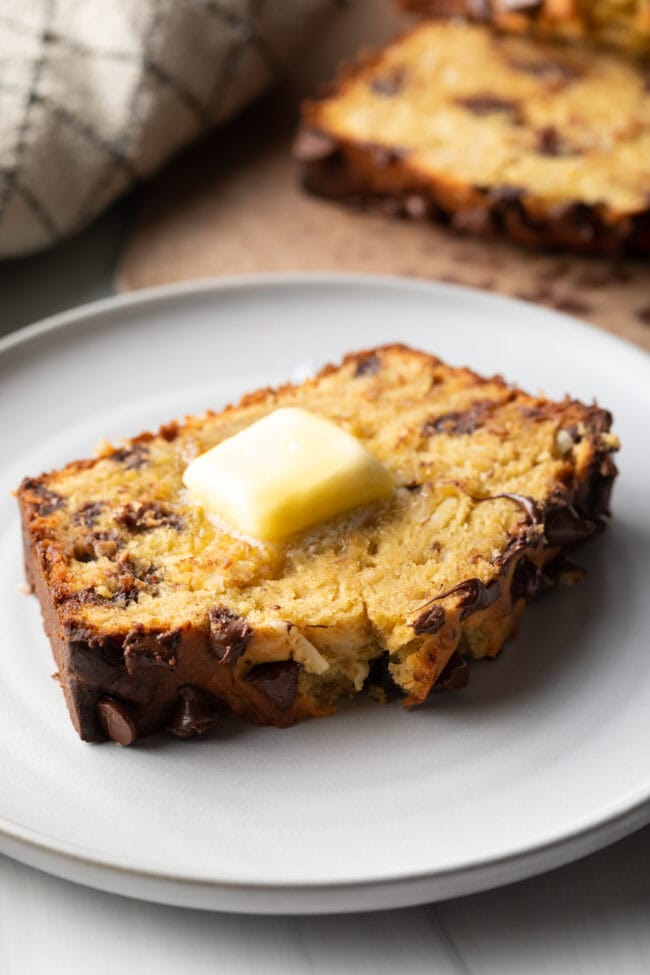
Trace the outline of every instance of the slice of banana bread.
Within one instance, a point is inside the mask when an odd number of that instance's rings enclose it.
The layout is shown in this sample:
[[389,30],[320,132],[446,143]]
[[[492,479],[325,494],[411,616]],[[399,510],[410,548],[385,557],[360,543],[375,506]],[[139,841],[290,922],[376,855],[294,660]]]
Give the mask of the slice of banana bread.
[[546,39],[564,39],[569,41],[584,39],[635,55],[650,56],[650,0],[400,0],[401,6],[421,16],[442,17],[465,17],[479,22],[492,24],[500,30],[517,33],[527,33]]
[[[564,549],[592,535],[601,524],[616,471],[609,454],[618,447],[607,411],[567,399],[557,403],[525,394],[498,377],[487,379],[403,346],[394,345],[352,355],[301,385],[258,391],[225,411],[171,424],[57,471],[24,481],[18,493],[23,519],[27,577],[38,596],[72,720],[83,740],[126,743],[163,728],[182,738],[202,733],[226,710],[255,723],[281,726],[334,711],[341,701],[365,690],[403,693],[407,706],[423,703],[433,688],[460,686],[466,678],[465,657],[495,656],[514,631],[527,599],[570,571],[561,557]],[[391,499],[353,510],[270,546],[236,535],[208,517],[182,487],[182,473],[191,459],[280,406],[299,406],[331,420],[355,436],[391,470],[396,486]]]
[[581,45],[545,44],[523,37],[497,35],[482,25],[431,21],[420,24],[370,58],[345,71],[320,100],[305,103],[294,155],[302,162],[305,187],[318,194],[355,203],[377,203],[394,214],[447,221],[460,231],[504,233],[524,244],[598,253],[631,251],[650,254],[650,94],[647,71],[634,62]]

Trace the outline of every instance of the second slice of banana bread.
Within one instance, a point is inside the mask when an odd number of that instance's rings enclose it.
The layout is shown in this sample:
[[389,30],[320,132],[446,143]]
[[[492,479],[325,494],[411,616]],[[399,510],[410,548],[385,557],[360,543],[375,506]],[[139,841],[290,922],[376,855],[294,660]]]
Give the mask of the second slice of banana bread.
[[524,244],[596,253],[650,252],[650,95],[646,69],[637,63],[582,45],[545,44],[525,37],[502,36],[476,24],[431,21],[419,25],[374,55],[343,72],[321,99],[306,103],[294,152],[302,164],[306,188],[327,197],[358,204],[376,204],[391,214],[449,222],[457,230],[476,233],[503,233]]

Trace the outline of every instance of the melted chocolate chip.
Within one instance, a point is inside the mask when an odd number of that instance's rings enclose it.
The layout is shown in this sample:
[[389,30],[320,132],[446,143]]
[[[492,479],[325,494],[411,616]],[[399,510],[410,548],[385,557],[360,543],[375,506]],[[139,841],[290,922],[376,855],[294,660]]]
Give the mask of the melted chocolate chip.
[[484,425],[487,419],[494,409],[496,405],[490,401],[475,401],[468,410],[451,412],[427,420],[422,428],[425,436],[441,433],[451,436],[457,436],[471,434]]
[[514,69],[544,79],[553,87],[564,86],[580,78],[583,72],[578,66],[565,61],[554,59],[537,60],[533,61],[519,58],[508,58],[508,65]]
[[587,506],[589,513],[595,518],[610,514],[609,506],[613,485],[618,471],[616,466],[608,455],[598,463],[592,475]]
[[517,565],[513,574],[511,589],[511,597],[513,603],[522,598],[530,599],[555,587],[561,581],[572,583],[577,582],[585,576],[585,570],[573,564],[561,554],[540,569],[524,556]]
[[[450,589],[433,597],[430,601],[429,606],[434,603],[449,596],[459,594],[461,598],[457,605],[462,608],[460,616],[461,621],[475,613],[486,609],[499,598],[501,591],[501,585],[499,580],[495,579],[486,586],[477,578],[472,578],[461,582]],[[435,612],[436,606],[426,609],[416,621],[412,624],[413,628],[419,627],[419,632],[436,633],[444,623],[444,612],[442,618]],[[422,629],[423,624],[428,629]]]
[[376,94],[385,97],[393,97],[400,93],[404,83],[406,74],[403,68],[399,67],[386,74],[375,78],[371,81],[370,86],[371,90]]
[[461,689],[467,686],[469,679],[469,667],[466,660],[455,650],[435,682],[432,691],[455,690]]
[[457,98],[455,102],[476,116],[484,116],[496,113],[508,113],[516,115],[519,113],[519,103],[515,100],[498,96],[488,93],[481,93],[473,95]]
[[115,680],[117,672],[123,665],[122,637],[117,635],[98,634],[89,627],[72,623],[64,624],[64,631],[68,646],[70,669],[75,675],[97,686]]
[[354,373],[354,377],[357,378],[367,376],[372,376],[377,374],[381,366],[381,361],[379,357],[375,352],[358,359]]
[[427,634],[431,635],[436,633],[444,626],[445,620],[445,609],[439,606],[433,605],[425,610],[412,625],[416,635],[420,635]]
[[38,481],[34,479],[26,479],[22,482],[21,489],[29,491],[33,497],[28,499],[36,514],[40,516],[49,516],[66,505],[66,499],[56,492],[44,486]]
[[527,557],[522,557],[518,562],[513,573],[510,592],[511,598],[513,604],[523,598],[528,600],[534,597],[540,589],[542,578],[541,570],[531,561]]
[[383,691],[387,700],[391,701],[403,696],[403,692],[395,682],[389,670],[389,653],[385,652],[380,656],[373,659],[370,663],[368,675],[364,684],[365,689],[377,688]]
[[82,524],[88,528],[93,528],[105,506],[104,502],[98,501],[86,503],[73,514],[71,518],[72,522]]
[[148,447],[140,443],[136,443],[127,447],[116,450],[109,455],[109,459],[121,464],[128,470],[141,468],[147,462],[150,452]]
[[244,652],[253,635],[253,629],[244,618],[234,613],[225,606],[210,607],[208,614],[209,620],[209,642],[210,648],[220,663],[233,665],[237,662]]
[[510,563],[514,558],[519,556],[521,552],[527,549],[536,549],[543,546],[543,538],[535,527],[532,529],[528,529],[524,531],[519,531],[509,539],[503,552],[499,555],[494,564],[500,567],[502,574],[506,575]]
[[109,532],[97,532],[86,536],[82,539],[77,541],[74,546],[74,556],[77,561],[88,562],[102,557],[111,558],[117,553],[118,547],[118,542],[115,535]]
[[533,524],[539,523],[540,515],[538,503],[531,497],[509,492],[502,492],[495,495],[491,495],[480,498],[472,498],[477,502],[481,502],[503,498],[510,500],[520,505],[524,510]]
[[100,700],[97,705],[97,716],[100,724],[107,736],[120,745],[127,746],[133,743],[137,736],[137,728],[131,707],[124,702],[108,697]]
[[136,624],[126,636],[123,646],[124,659],[127,671],[131,677],[142,667],[163,667],[169,670],[173,670],[177,663],[176,653],[181,641],[181,630],[157,632],[153,631],[146,631],[142,624]]
[[548,545],[552,547],[562,547],[574,545],[590,537],[595,532],[597,527],[596,522],[581,518],[577,511],[568,502],[547,508],[544,512],[544,533]]
[[171,528],[181,532],[184,526],[183,518],[168,505],[158,501],[145,502],[147,503],[129,502],[116,517],[116,522],[135,534],[153,530],[163,527]]
[[279,711],[290,710],[296,698],[299,666],[292,660],[287,660],[260,664],[256,666],[247,674],[245,681],[269,698]]
[[474,578],[462,582],[446,592],[434,598],[438,600],[447,596],[460,593],[461,597],[459,604],[462,608],[460,619],[463,620],[474,613],[488,608],[499,596],[501,590],[499,580],[494,580],[486,586],[478,579]]
[[404,488],[411,493],[419,492],[422,487],[422,483],[416,481],[412,481],[405,484]]
[[224,704],[220,699],[203,689],[186,684],[179,689],[179,699],[170,719],[167,729],[170,734],[181,739],[187,739],[202,735],[217,724],[224,710]]
[[564,156],[577,154],[561,136],[556,127],[550,125],[542,128],[537,134],[537,151],[540,155],[552,157]]
[[125,607],[138,601],[140,593],[140,588],[135,584],[127,580],[120,580],[118,588],[109,595],[105,595],[99,592],[93,587],[87,587],[76,592],[72,598],[77,603],[81,605],[114,605]]

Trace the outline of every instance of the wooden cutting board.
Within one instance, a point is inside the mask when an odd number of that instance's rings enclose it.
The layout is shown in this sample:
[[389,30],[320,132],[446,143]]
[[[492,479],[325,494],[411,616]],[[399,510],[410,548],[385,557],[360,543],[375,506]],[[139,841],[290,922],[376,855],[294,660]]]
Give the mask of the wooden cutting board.
[[[144,192],[134,228],[122,254],[117,273],[118,288],[128,290],[207,276],[222,276],[250,272],[334,270],[398,274],[459,283],[504,293],[566,311],[650,349],[650,263],[540,254],[493,239],[463,238],[440,226],[388,218],[375,213],[357,211],[308,196],[301,189],[297,169],[291,159],[290,148],[300,94],[314,81],[303,79],[263,101],[226,128],[174,161]],[[315,66],[325,78],[332,65]]]

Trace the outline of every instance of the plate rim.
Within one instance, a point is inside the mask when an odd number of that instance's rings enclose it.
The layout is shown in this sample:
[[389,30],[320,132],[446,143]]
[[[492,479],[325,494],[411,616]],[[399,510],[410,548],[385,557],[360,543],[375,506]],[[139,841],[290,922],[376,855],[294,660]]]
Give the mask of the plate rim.
[[[306,913],[305,895],[317,896],[309,911],[322,913],[396,907],[475,892],[528,877],[579,858],[619,839],[650,821],[650,789],[643,794],[620,799],[599,821],[575,827],[556,838],[520,848],[502,856],[477,858],[443,870],[426,869],[376,878],[323,881],[261,883],[217,879],[173,872],[94,853],[90,849],[55,839],[0,815],[0,852],[59,876],[68,876],[70,866],[82,876],[68,878],[102,889],[141,897],[118,885],[126,879],[147,886],[146,899],[188,906],[257,913]],[[520,306],[525,315],[537,315],[549,325],[563,325],[612,347],[619,354],[650,365],[650,354],[645,349],[569,314],[501,294],[445,282],[392,275],[331,272],[268,272],[196,279],[157,286],[130,293],[115,294],[68,309],[22,327],[0,338],[0,358],[11,350],[57,331],[85,325],[97,315],[179,298],[268,287],[289,288],[297,286],[396,288],[437,296],[441,294],[491,305]],[[282,903],[276,911],[272,900],[257,906],[202,903],[205,892],[215,894],[271,897],[282,893]],[[400,893],[386,904],[374,903],[380,891]],[[359,904],[341,906],[340,897],[358,896]],[[417,885],[427,887],[426,896],[407,893]],[[171,898],[155,885],[176,888]],[[187,889],[187,898],[178,892],[178,887]]]

